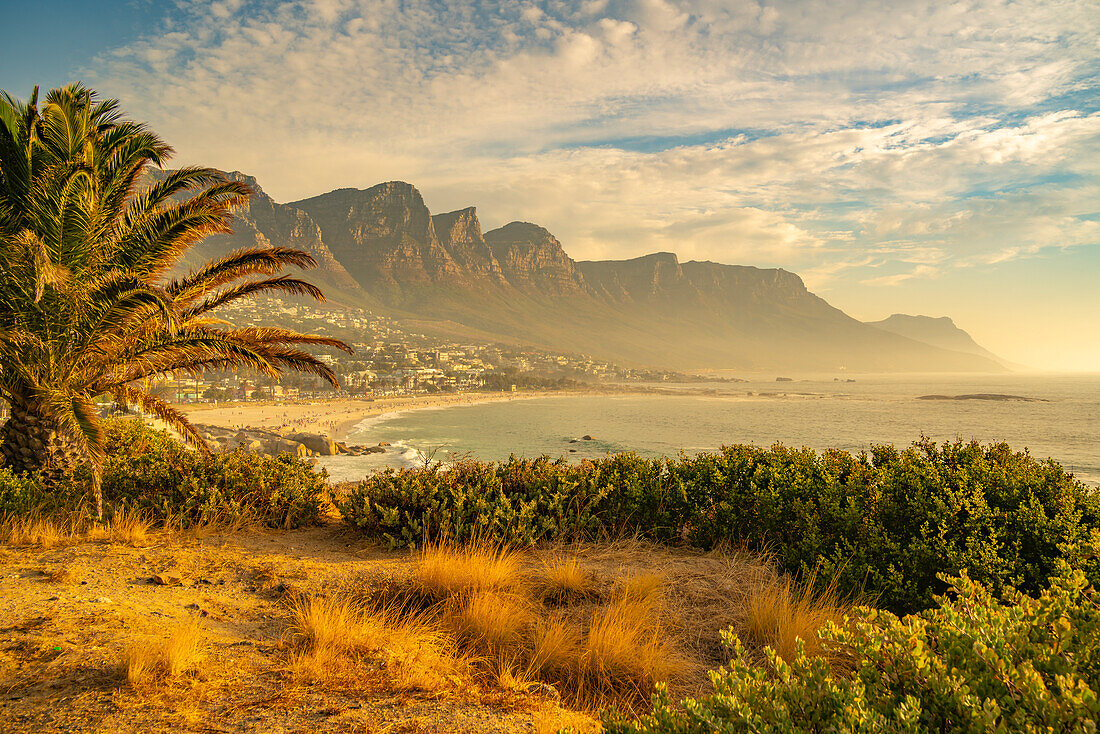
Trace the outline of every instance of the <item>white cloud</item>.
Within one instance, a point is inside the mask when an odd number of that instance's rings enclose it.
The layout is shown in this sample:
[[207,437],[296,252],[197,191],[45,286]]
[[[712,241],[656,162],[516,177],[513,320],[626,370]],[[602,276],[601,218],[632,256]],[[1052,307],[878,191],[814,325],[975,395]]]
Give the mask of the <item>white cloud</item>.
[[1093,0],[925,2],[698,0],[596,0],[578,3],[511,0],[489,5],[448,0],[282,0],[269,2],[190,2],[163,32],[103,55],[95,82],[174,143],[183,160],[246,170],[283,202],[334,188],[402,178],[420,186],[434,210],[477,204],[488,227],[519,217],[547,225],[577,257],[626,257],[657,249],[697,258],[787,267],[825,290],[908,283],[937,276],[947,267],[983,267],[1053,249],[1100,244],[1094,207],[1100,185],[1100,118],[1095,102],[1096,45]]

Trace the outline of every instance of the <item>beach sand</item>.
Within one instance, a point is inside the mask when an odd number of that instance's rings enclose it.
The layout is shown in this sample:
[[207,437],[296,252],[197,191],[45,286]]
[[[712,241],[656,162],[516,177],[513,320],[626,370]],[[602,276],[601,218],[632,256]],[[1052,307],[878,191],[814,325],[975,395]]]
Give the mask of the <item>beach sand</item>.
[[414,396],[382,397],[373,400],[340,398],[328,400],[282,402],[276,401],[229,403],[215,405],[181,405],[176,407],[186,413],[189,420],[194,423],[232,428],[263,428],[273,430],[288,428],[304,432],[328,435],[335,440],[344,440],[359,422],[368,417],[398,411],[505,400],[527,399],[551,395],[561,396],[568,393],[558,392],[472,392]]

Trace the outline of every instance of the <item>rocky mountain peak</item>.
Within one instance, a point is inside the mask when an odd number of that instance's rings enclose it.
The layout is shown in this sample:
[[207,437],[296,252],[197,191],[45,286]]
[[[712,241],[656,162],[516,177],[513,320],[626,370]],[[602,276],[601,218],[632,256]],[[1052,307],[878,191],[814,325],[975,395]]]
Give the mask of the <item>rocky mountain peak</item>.
[[379,286],[394,290],[448,280],[463,280],[461,269],[438,239],[431,216],[419,191],[407,182],[389,181],[364,190],[341,189],[292,204],[309,213],[320,225],[325,240],[336,256],[360,283],[369,289]]
[[433,226],[442,246],[448,251],[457,264],[475,277],[486,277],[499,284],[506,281],[500,265],[491,248],[484,239],[475,207],[468,207],[464,209],[432,216]]
[[502,227],[485,233],[484,239],[499,263],[504,277],[517,288],[546,295],[588,294],[590,290],[575,263],[565,252],[560,242],[546,229],[533,223],[514,221]]

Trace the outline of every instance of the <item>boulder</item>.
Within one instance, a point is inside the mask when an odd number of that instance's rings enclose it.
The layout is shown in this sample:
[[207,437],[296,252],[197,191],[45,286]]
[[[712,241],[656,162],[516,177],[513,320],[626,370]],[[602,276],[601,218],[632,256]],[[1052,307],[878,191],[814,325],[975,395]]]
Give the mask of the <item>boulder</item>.
[[300,443],[317,455],[326,456],[336,455],[336,449],[335,442],[327,436],[318,434],[302,433],[296,433],[286,436],[287,439]]

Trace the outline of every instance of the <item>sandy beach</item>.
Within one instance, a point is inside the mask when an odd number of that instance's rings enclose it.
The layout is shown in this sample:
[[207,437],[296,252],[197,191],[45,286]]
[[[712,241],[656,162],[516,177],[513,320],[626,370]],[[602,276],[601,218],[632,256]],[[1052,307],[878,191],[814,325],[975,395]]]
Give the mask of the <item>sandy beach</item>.
[[325,434],[336,440],[344,440],[356,425],[365,418],[391,412],[496,401],[528,399],[552,395],[560,396],[574,393],[532,391],[528,392],[481,392],[412,396],[381,397],[374,399],[345,399],[282,402],[275,401],[178,406],[193,423],[234,428],[262,428],[274,430],[287,428],[310,433]]

